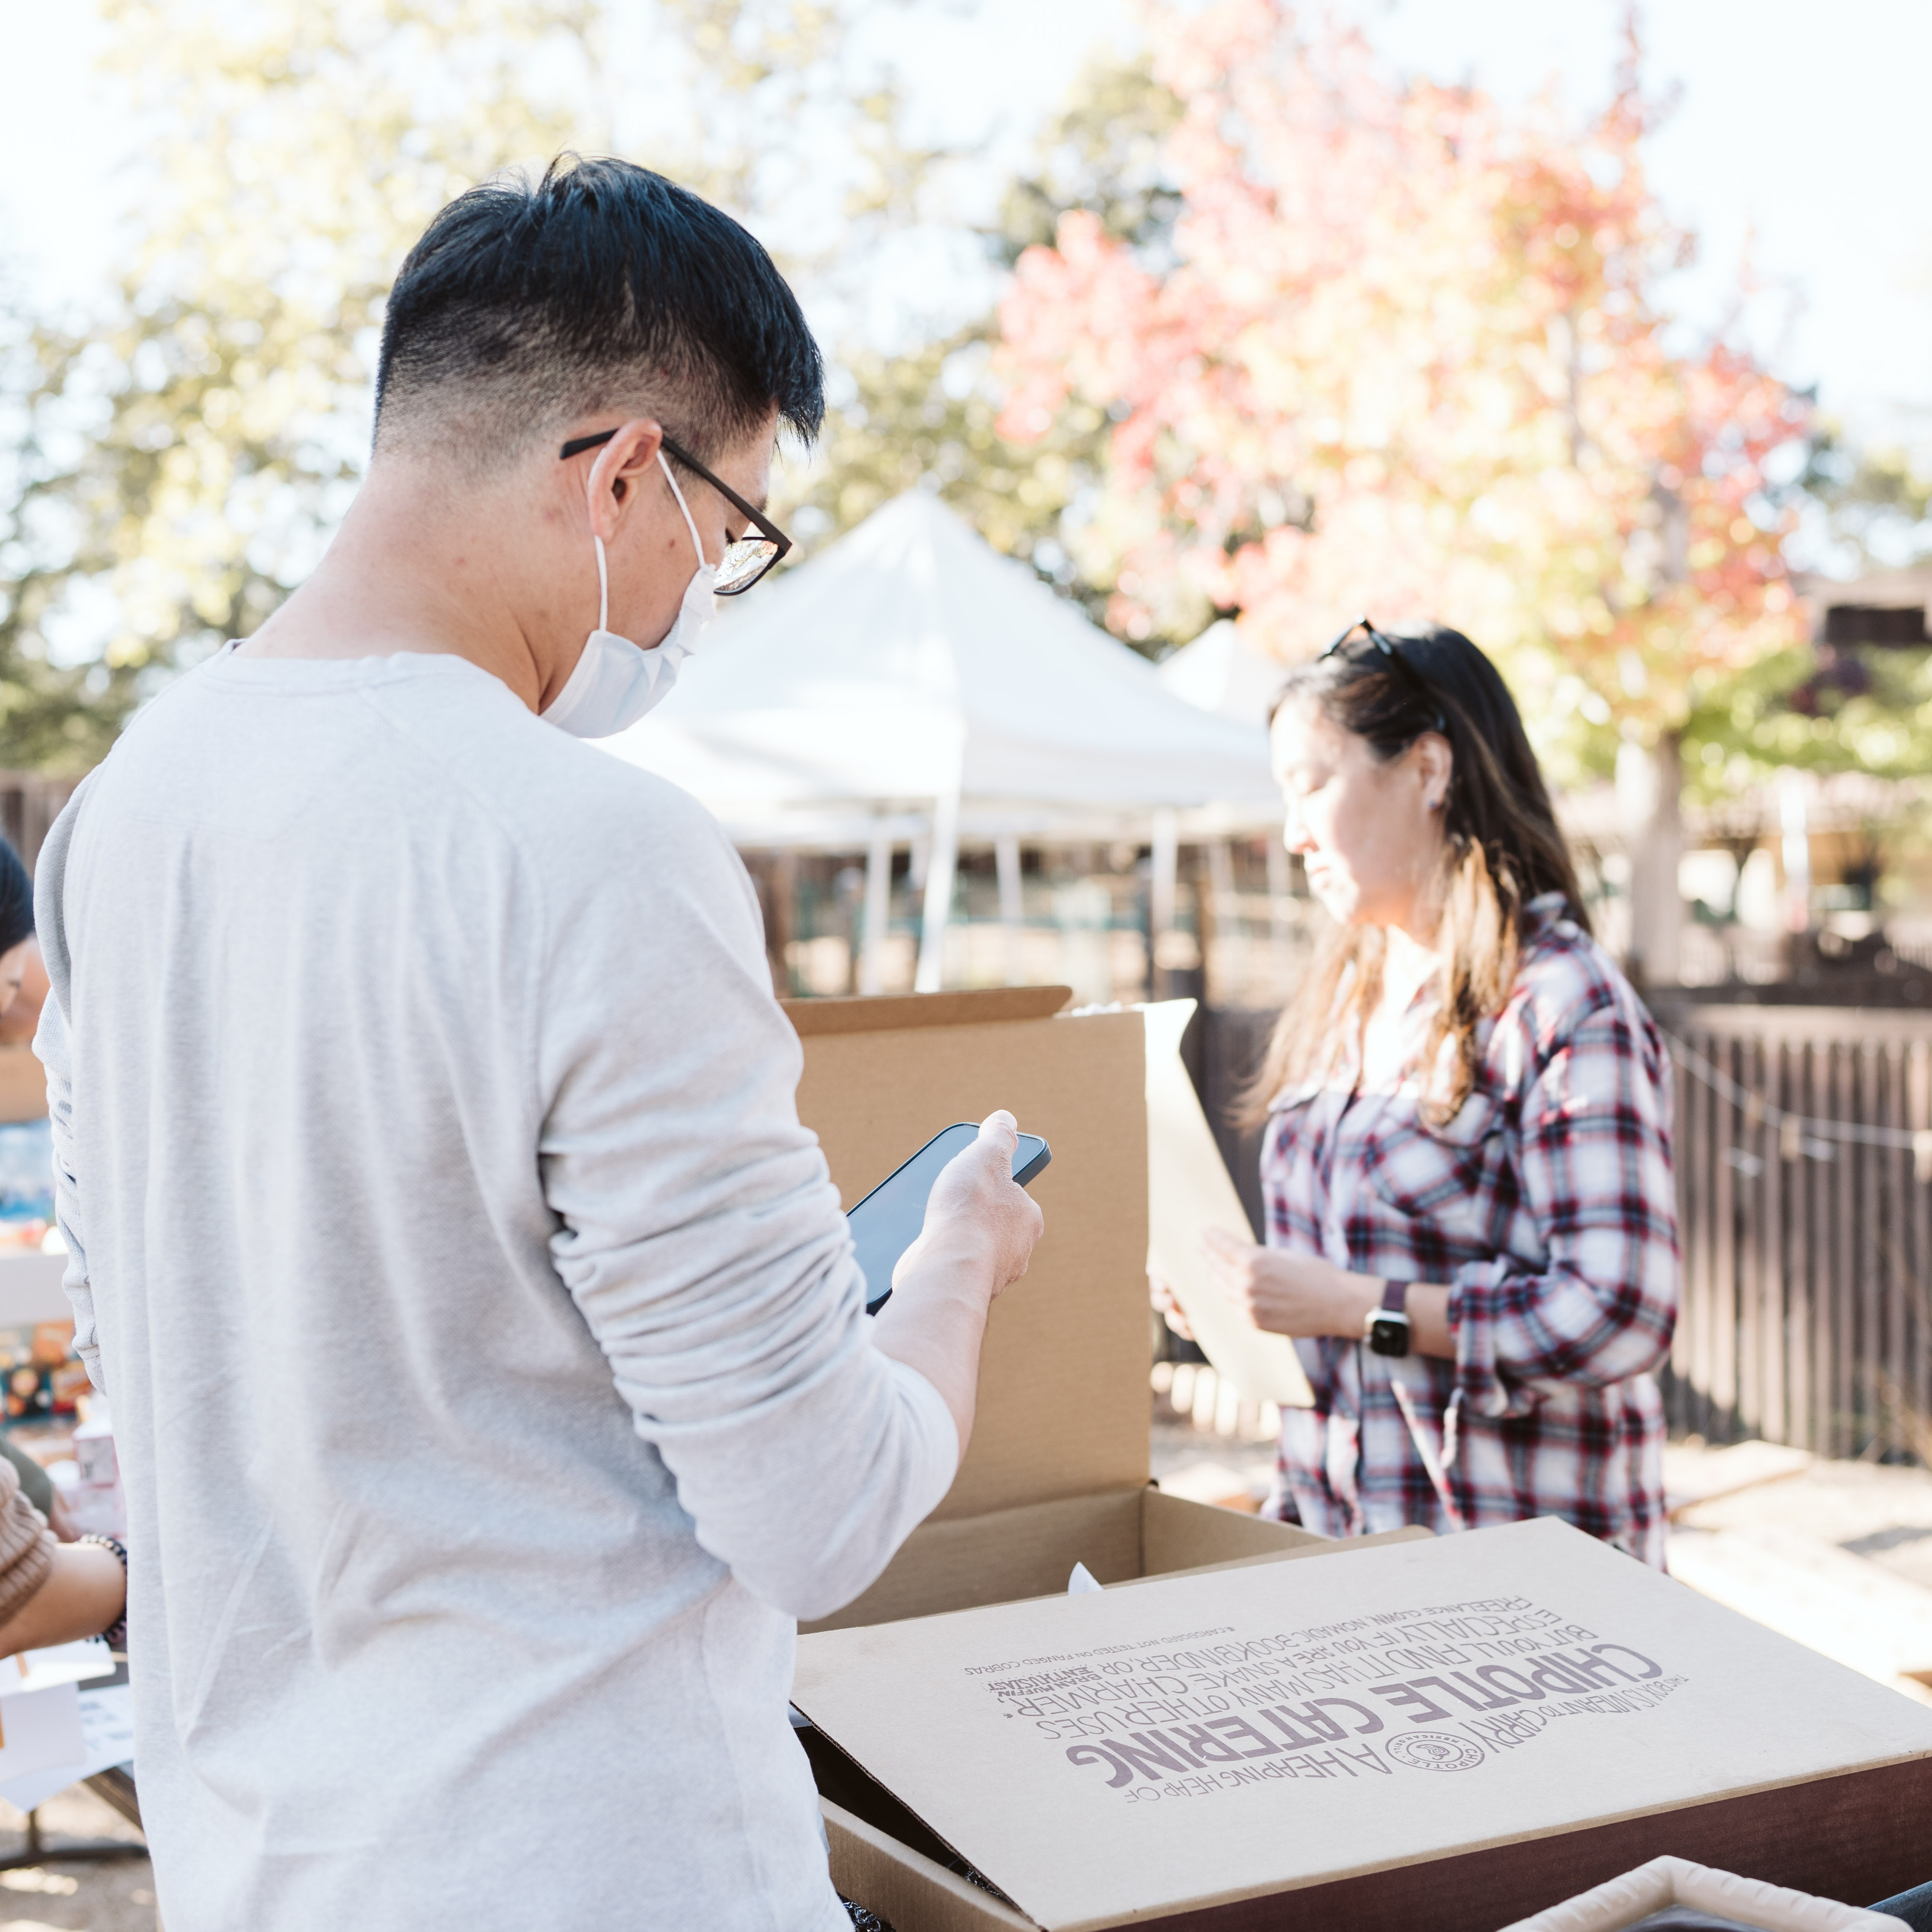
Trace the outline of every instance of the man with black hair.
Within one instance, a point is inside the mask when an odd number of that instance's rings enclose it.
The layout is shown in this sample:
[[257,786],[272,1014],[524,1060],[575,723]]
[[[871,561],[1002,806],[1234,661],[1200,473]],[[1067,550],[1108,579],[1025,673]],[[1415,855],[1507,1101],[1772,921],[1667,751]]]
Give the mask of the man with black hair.
[[820,358],[790,292],[754,240],[699,199],[638,168],[600,160],[473,190],[440,214],[400,271],[384,325],[374,452],[364,487],[314,577],[256,634],[180,680],[142,714],[57,824],[40,860],[39,921],[53,988],[41,1024],[79,1346],[112,1402],[128,1490],[137,1774],[165,1922],[198,1932],[602,1926],[828,1932],[846,1922],[828,1880],[810,1776],[786,1721],[794,1624],[857,1594],[946,1489],[968,1436],[987,1304],[1025,1266],[1040,1220],[1010,1176],[1012,1120],[998,1114],[945,1175],[890,1304],[868,1322],[836,1192],[794,1106],[800,1049],[770,991],[754,894],[716,824],[674,788],[574,741],[621,729],[664,692],[719,595],[748,589],[784,548],[761,506],[776,424],[811,434],[821,416]]

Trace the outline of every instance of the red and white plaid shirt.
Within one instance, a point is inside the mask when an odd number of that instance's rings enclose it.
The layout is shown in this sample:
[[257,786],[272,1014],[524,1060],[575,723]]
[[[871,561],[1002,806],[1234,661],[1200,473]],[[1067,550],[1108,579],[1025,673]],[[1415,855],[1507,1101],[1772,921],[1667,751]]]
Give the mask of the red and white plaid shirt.
[[[1663,1411],[1652,1372],[1668,1355],[1678,1300],[1679,1253],[1671,1156],[1670,1067],[1658,1030],[1620,971],[1551,895],[1534,902],[1518,978],[1505,1010],[1483,1031],[1476,1088],[1453,1122],[1432,1131],[1420,1119],[1415,1080],[1388,1094],[1358,1092],[1355,1064],[1276,1100],[1262,1160],[1270,1246],[1324,1256],[1361,1275],[1447,1286],[1455,1360],[1379,1356],[1352,1340],[1302,1339],[1296,1345],[1316,1396],[1314,1409],[1286,1411],[1272,1513],[1329,1536],[1368,1534],[1420,1522],[1441,1532],[1555,1514],[1659,1568],[1664,1567]],[[1407,1017],[1418,1059],[1430,1010],[1426,993]]]

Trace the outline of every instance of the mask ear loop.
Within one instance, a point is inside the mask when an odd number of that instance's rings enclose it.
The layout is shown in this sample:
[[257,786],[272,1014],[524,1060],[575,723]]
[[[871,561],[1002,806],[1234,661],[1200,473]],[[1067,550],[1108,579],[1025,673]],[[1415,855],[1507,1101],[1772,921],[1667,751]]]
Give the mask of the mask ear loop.
[[592,533],[598,571],[600,589],[600,609],[598,628],[601,632],[608,630],[608,570],[605,549],[600,536]]
[[695,549],[700,568],[716,568],[709,565],[694,522],[685,499],[661,448],[658,452],[658,460],[685,519]]

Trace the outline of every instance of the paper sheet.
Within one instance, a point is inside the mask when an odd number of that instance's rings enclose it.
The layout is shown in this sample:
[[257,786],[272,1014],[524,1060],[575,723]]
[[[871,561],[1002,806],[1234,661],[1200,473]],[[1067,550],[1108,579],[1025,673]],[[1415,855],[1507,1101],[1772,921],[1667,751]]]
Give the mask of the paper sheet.
[[61,1684],[74,1683],[112,1676],[116,1667],[106,1643],[98,1636],[25,1652],[0,1660],[0,1698],[44,1690]]
[[1202,1232],[1213,1226],[1252,1242],[1252,1232],[1179,1054],[1181,1036],[1196,1008],[1193,1000],[1178,1000],[1142,1006],[1146,1033],[1146,1083],[1149,1167],[1149,1271],[1171,1288],[1198,1342],[1216,1371],[1249,1398],[1298,1408],[1312,1406],[1312,1395],[1291,1340],[1256,1328],[1216,1284],[1201,1250]]
[[64,1769],[85,1758],[86,1748],[79,1691],[71,1682],[47,1689],[10,1696],[0,1703],[0,1795],[29,1809],[31,1803],[14,1798],[15,1786],[37,1789],[46,1778],[59,1772],[50,1790],[61,1790],[80,1774]]
[[[63,1688],[78,1703],[78,1724],[72,1741],[77,1747],[65,1760],[10,1778],[4,1776],[4,1762],[0,1762],[0,1796],[22,1810],[31,1810],[62,1790],[104,1769],[130,1762],[134,1754],[131,1688],[124,1682],[75,1692],[70,1686]],[[10,1721],[19,1703],[10,1700],[4,1714]]]

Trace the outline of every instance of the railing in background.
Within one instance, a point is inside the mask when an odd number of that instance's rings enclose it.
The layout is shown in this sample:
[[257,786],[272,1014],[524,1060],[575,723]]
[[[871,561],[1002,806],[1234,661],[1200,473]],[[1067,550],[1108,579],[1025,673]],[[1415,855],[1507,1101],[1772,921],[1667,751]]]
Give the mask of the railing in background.
[[80,782],[78,777],[52,778],[32,773],[0,772],[0,830],[31,870],[47,831]]
[[1198,1432],[1230,1440],[1253,1443],[1274,1442],[1280,1434],[1280,1412],[1274,1402],[1246,1399],[1209,1364],[1188,1360],[1156,1360],[1151,1366],[1150,1387],[1156,1403],[1156,1419],[1188,1423]]
[[1672,1427],[1719,1442],[1757,1436],[1834,1456],[1932,1460],[1932,1016],[1864,1009],[1705,1007],[1666,1010],[1678,1040],[1676,1157],[1684,1256],[1683,1305],[1665,1394]]
[[[1684,1049],[1676,1054],[1676,1154],[1684,1251],[1683,1307],[1664,1390],[1672,1430],[1720,1442],[1759,1437],[1833,1456],[1932,1460],[1932,1014],[1859,1008],[1696,1006],[1659,998],[1660,1016]],[[1258,1064],[1274,1016],[1268,1011],[1204,1009],[1182,1047],[1227,1163],[1257,1229],[1262,1225],[1257,1163],[1261,1131],[1233,1124],[1234,1103]]]

